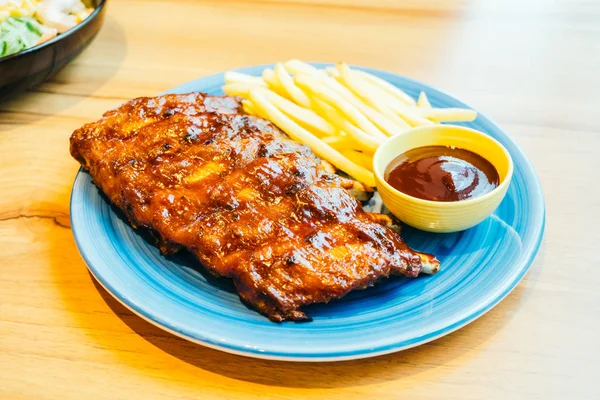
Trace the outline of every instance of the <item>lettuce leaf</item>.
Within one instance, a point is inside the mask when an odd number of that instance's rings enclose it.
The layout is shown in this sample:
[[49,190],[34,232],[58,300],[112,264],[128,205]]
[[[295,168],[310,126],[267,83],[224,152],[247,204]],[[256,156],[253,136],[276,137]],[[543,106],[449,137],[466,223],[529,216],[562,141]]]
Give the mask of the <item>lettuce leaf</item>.
[[33,46],[39,41],[45,30],[45,28],[33,18],[29,17],[10,17],[0,23],[0,57],[16,53]]

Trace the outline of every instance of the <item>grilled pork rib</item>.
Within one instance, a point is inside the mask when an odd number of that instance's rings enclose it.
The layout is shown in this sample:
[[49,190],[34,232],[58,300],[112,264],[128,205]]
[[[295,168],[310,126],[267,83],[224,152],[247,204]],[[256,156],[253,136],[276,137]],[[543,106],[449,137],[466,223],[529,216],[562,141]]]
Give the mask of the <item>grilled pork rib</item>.
[[71,139],[71,153],[91,175],[94,181],[113,203],[122,210],[135,228],[148,228],[158,238],[161,251],[167,252],[185,248],[194,254],[206,269],[215,275],[233,279],[241,298],[273,321],[310,319],[301,309],[305,305],[337,299],[356,289],[363,289],[390,275],[418,276],[425,264],[431,272],[437,270],[438,262],[433,256],[411,251],[394,230],[385,225],[386,218],[365,212],[360,203],[344,187],[343,180],[321,167],[320,161],[308,147],[293,141],[268,121],[242,114],[240,100],[233,97],[214,97],[199,93],[135,99],[105,114],[99,121],[87,124],[73,133]]

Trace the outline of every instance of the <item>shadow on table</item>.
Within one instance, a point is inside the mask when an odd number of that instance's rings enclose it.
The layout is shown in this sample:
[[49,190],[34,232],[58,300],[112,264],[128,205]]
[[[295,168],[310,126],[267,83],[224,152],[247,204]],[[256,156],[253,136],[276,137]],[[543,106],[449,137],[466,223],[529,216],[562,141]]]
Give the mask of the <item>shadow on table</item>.
[[522,285],[517,287],[507,300],[476,321],[460,330],[433,342],[397,353],[367,359],[329,363],[299,363],[253,359],[226,353],[198,345],[173,335],[147,322],[133,313],[118,302],[90,275],[99,293],[110,308],[126,325],[157,348],[196,367],[235,379],[265,385],[298,388],[331,388],[358,385],[368,385],[413,375],[433,369],[445,364],[458,357],[465,357],[506,325],[516,309],[518,309],[531,292]]
[[[448,365],[458,358],[463,362],[476,355],[486,342],[505,327],[530,295],[544,264],[544,245],[540,250],[538,257],[527,277],[528,282],[520,285],[502,302],[487,314],[462,329],[430,343],[400,352],[368,359],[330,363],[296,363],[255,359],[229,354],[198,345],[173,335],[147,322],[119,303],[87,272],[78,252],[70,230],[68,216],[48,214],[41,217],[53,220],[56,228],[49,232],[46,241],[49,247],[53,275],[58,293],[62,298],[66,309],[77,321],[77,325],[87,334],[88,340],[98,344],[100,349],[110,352],[116,356],[118,361],[137,369],[142,365],[150,369],[162,370],[167,365],[174,365],[167,359],[173,357],[193,367],[191,370],[182,368],[164,372],[177,375],[177,380],[192,384],[197,378],[194,368],[238,380],[268,386],[294,388],[331,388],[377,384],[425,373],[431,378],[448,374]],[[160,357],[156,353],[146,354],[138,344],[140,338],[164,353],[166,357]],[[118,324],[111,314],[114,313],[126,326],[113,326],[104,335],[105,323]],[[129,333],[129,329],[140,336],[121,336]],[[59,199],[68,199],[68,192],[64,192]],[[98,323],[95,312],[102,317]],[[98,324],[103,327],[99,332]],[[207,382],[200,380],[199,385]]]

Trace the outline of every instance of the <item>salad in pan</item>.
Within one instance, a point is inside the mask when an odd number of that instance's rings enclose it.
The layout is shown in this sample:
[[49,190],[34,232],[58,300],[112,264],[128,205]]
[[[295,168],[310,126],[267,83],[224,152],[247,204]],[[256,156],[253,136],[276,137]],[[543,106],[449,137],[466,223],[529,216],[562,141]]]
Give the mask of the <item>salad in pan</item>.
[[0,57],[7,56],[24,50],[46,41],[69,30],[87,18],[93,10],[89,1],[83,0],[0,0]]

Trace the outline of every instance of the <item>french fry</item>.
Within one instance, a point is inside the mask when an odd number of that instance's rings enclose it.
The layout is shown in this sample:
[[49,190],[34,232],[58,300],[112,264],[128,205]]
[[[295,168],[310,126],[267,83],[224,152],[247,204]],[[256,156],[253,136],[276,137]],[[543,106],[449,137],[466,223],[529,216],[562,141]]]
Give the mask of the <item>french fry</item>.
[[[264,87],[255,86],[239,83],[235,84],[229,84],[222,87],[223,91],[229,95],[249,98],[249,90],[254,89],[259,90],[265,97],[279,109],[303,125],[314,131],[318,132],[322,135],[334,135],[338,132],[335,127],[312,110],[301,107],[272,91]],[[254,106],[247,99],[242,102],[246,112],[253,115],[259,115]]]
[[267,68],[266,68],[261,75],[263,80],[267,85],[268,86],[271,84],[277,85],[277,83],[273,69]]
[[352,176],[356,179],[370,186],[375,186],[375,181],[373,173],[367,169],[351,161],[329,145],[324,142],[296,123],[267,101],[263,95],[257,90],[251,90],[249,94],[252,103],[274,123],[280,128],[288,134],[291,138],[307,145],[314,151],[316,155],[330,162],[338,168]]
[[[222,87],[223,92],[228,95],[233,96],[237,96],[247,98],[249,93],[249,91],[252,85],[245,83],[230,83]],[[255,85],[254,85],[254,87],[260,87]]]
[[[363,71],[352,70],[348,68],[348,75],[352,75],[352,81],[355,86],[357,91],[381,108],[389,108],[405,122],[403,126],[406,130],[406,123],[410,126],[414,126],[433,125],[434,123],[413,111],[413,107],[408,106],[403,102],[380,87],[371,83],[365,76],[357,73]],[[343,78],[339,69],[340,79],[344,79]],[[344,69],[343,64],[341,69]]]
[[310,100],[306,94],[299,88],[296,85],[284,67],[282,63],[278,63],[275,67],[274,74],[280,85],[283,90],[287,93],[287,97],[299,105],[306,108],[310,107]]
[[285,62],[285,67],[288,71],[294,75],[298,74],[303,73],[310,75],[316,74],[320,73],[318,69],[309,64],[295,59]]
[[398,104],[393,106],[393,110],[403,119],[413,127],[421,126],[434,125],[435,123],[426,118],[423,117],[416,112],[417,108],[405,106],[405,105]]
[[295,59],[276,64],[274,69],[265,69],[261,78],[232,71],[225,73],[225,84],[222,89],[226,94],[243,98],[242,106],[245,113],[270,120],[292,138],[308,146],[321,158],[323,163],[330,163],[371,187],[375,185],[372,163],[373,154],[386,138],[399,133],[412,126],[431,125],[442,122],[464,122],[473,120],[478,116],[474,110],[455,108],[433,108],[425,92],[421,92],[416,102],[398,87],[376,76],[341,63],[334,67],[318,69],[309,64]]
[[431,105],[425,92],[422,91],[419,96],[417,102],[417,107],[424,108],[431,108]]
[[389,118],[373,108],[371,106],[364,102],[345,86],[333,78],[321,81],[346,99],[362,113],[385,134],[389,136],[392,136],[404,130],[403,126],[410,127],[407,123],[394,113],[389,114],[394,118]]
[[280,84],[273,70],[271,69],[265,69],[262,74],[262,79],[266,84],[269,89],[285,97],[287,96],[287,94]]
[[325,102],[340,111],[345,117],[362,130],[376,138],[381,139],[387,138],[370,120],[356,109],[353,105],[332,89],[316,80],[305,74],[299,74],[295,76],[295,83],[304,90],[308,92],[313,96]]
[[394,97],[406,104],[413,106],[417,104],[414,99],[403,91],[394,85],[382,79],[364,71],[356,70],[351,70],[356,74],[361,76],[368,80],[369,82],[385,91]]
[[421,108],[417,109],[418,113],[423,117],[428,118],[437,122],[469,122],[475,120],[477,117],[477,113],[474,111],[469,109],[455,108]]
[[336,127],[312,110],[305,108],[299,106],[293,102],[265,88],[259,88],[255,88],[272,104],[287,115],[310,130],[315,131],[324,136],[333,135],[337,133]]
[[435,123],[423,117],[416,112],[417,107],[408,106],[392,96],[385,92],[380,88],[373,85],[368,89],[376,96],[386,102],[391,109],[403,120],[411,126],[415,127],[418,126],[434,125]]
[[242,102],[243,109],[245,113],[251,115],[258,116],[258,113],[255,107],[250,100],[244,99]]
[[319,114],[332,123],[340,130],[344,132],[355,141],[363,148],[374,152],[379,146],[383,140],[369,135],[354,125],[337,110],[328,104],[318,99],[313,99],[313,106]]
[[355,163],[369,169],[373,169],[373,156],[368,154],[363,153],[355,150],[341,150],[342,155],[349,159]]
[[340,74],[337,68],[335,67],[329,67],[325,68],[325,70],[328,75],[334,78],[339,78],[340,76]]
[[227,84],[236,84],[240,83],[252,85],[262,86],[266,87],[268,85],[261,78],[233,71],[227,71],[224,75],[224,79]]
[[246,99],[242,101],[243,111],[250,115],[251,115],[265,119],[269,118],[249,100],[247,99]]
[[396,114],[392,110],[382,97],[378,96],[369,84],[365,83],[362,79],[354,77],[349,67],[345,63],[340,63],[337,68],[339,75],[339,80],[343,85],[357,96],[361,98],[368,106],[381,113],[390,123],[395,124],[390,127],[384,127],[385,131],[389,136],[393,136],[411,127],[410,125]]
[[327,136],[322,138],[323,141],[338,150],[359,150],[363,147],[355,141],[349,136],[335,135],[337,136]]

